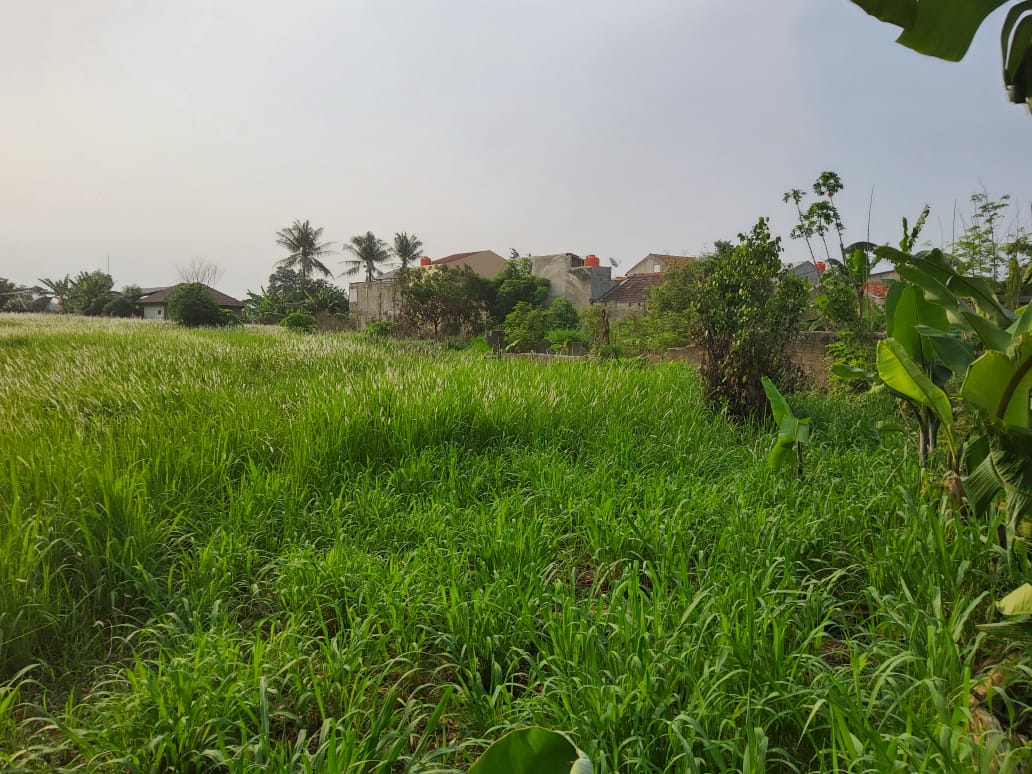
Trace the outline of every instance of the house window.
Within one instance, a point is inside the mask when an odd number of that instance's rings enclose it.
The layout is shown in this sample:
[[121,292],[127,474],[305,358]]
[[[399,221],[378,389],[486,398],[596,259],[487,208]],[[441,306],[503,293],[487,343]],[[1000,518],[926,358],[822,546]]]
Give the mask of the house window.
[[654,266],[654,273],[658,273],[662,271],[662,267],[660,263],[655,263]]

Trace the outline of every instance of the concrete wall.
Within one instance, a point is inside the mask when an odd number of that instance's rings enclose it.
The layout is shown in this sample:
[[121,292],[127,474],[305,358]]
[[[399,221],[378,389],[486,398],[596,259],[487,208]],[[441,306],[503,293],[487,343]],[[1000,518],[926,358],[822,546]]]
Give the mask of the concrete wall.
[[146,319],[163,320],[167,319],[167,308],[165,304],[150,304],[143,306],[143,318]]
[[[830,368],[830,363],[827,358],[827,346],[835,340],[835,334],[828,332],[802,332],[797,339],[785,348],[791,360],[801,371],[806,385],[817,389],[827,387]],[[701,367],[703,356],[702,347],[697,345],[668,349],[660,359],[667,360],[685,361]]]
[[550,286],[547,304],[560,297],[568,300],[578,309],[586,308],[616,284],[612,279],[610,267],[589,267],[583,265],[583,260],[572,254],[556,254],[543,256],[531,256],[533,276],[549,279]]
[[372,282],[363,282],[351,283],[349,287],[349,315],[355,322],[359,330],[364,330],[370,322],[381,320],[394,320],[397,315],[400,303],[400,297],[396,281],[392,279],[379,279]]

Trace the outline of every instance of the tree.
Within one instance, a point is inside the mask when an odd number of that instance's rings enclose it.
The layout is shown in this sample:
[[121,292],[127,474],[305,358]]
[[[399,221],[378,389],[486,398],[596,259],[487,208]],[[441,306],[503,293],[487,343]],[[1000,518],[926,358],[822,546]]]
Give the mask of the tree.
[[421,256],[423,245],[421,241],[414,235],[410,235],[405,232],[395,233],[393,247],[393,253],[400,260],[402,269],[405,269],[412,265],[416,264]]
[[353,276],[365,270],[366,282],[372,282],[379,272],[379,266],[390,260],[391,254],[389,246],[370,231],[362,235],[353,236],[349,243],[344,243],[344,250],[353,257],[342,262],[348,265],[342,275]]
[[143,293],[137,285],[126,285],[120,293],[115,293],[105,304],[101,312],[102,316],[130,318],[143,315],[138,302]]
[[116,296],[113,290],[114,282],[112,277],[108,274],[99,270],[91,272],[80,272],[73,281],[68,296],[68,311],[78,314],[90,316],[97,316],[103,314],[104,306]]
[[783,386],[793,381],[785,346],[796,334],[801,316],[807,301],[807,289],[804,279],[787,272],[781,262],[780,238],[771,236],[767,220],[761,217],[749,234],[741,234],[729,257],[719,255],[706,260],[693,304],[694,328],[704,350],[702,373],[707,383],[707,395],[715,404],[725,406],[732,415],[743,418],[760,416],[769,409],[761,378],[767,376]]
[[974,208],[971,219],[960,238],[952,244],[951,255],[955,268],[962,274],[976,274],[989,277],[996,281],[1000,280],[1011,258],[1028,252],[1029,236],[1019,223],[1015,227],[1009,242],[1001,229],[1006,220],[1010,204],[1010,196],[1006,194],[995,200],[985,191],[972,195],[970,200]]
[[574,329],[579,327],[579,318],[576,310],[573,305],[568,299],[559,297],[555,299],[548,307],[550,327],[554,329]]
[[329,253],[329,243],[320,242],[324,228],[313,228],[307,219],[303,222],[296,220],[291,226],[276,233],[276,243],[291,252],[288,256],[277,262],[278,266],[298,271],[303,279],[302,284],[306,287],[312,275],[317,273],[324,277],[332,276],[330,269],[320,260],[320,256]]
[[295,311],[313,315],[320,312],[346,316],[349,307],[347,295],[344,289],[324,279],[306,280],[300,272],[284,267],[279,267],[269,276],[266,287],[260,288],[260,293],[248,292],[245,301],[245,311],[249,319],[266,324],[277,323]]
[[503,328],[508,349],[517,352],[527,352],[544,349],[547,344],[547,334],[551,327],[551,316],[546,308],[523,301],[519,301],[505,318],[503,324]]
[[186,283],[178,286],[169,299],[168,306],[169,319],[188,327],[209,326],[220,326],[224,324],[223,312],[218,306],[207,287],[199,283]]
[[211,261],[194,257],[186,264],[178,267],[177,272],[181,283],[198,283],[213,287],[219,280],[223,273],[223,269]]
[[1032,5],[1026,0],[1015,2],[1008,0],[952,0],[948,2],[933,2],[929,0],[851,0],[857,5],[880,20],[903,28],[897,42],[921,53],[950,61],[960,61],[965,55],[978,29],[988,16],[999,7],[1010,4],[1010,10],[1005,19],[1001,37],[1005,85],[1012,103],[1025,103],[1032,109]]
[[533,264],[529,258],[515,258],[508,261],[505,267],[492,281],[494,296],[491,308],[491,317],[496,324],[500,324],[520,301],[536,306],[542,306],[547,298],[550,287],[549,279],[534,276],[532,272]]
[[801,204],[806,195],[801,189],[793,189],[783,195],[783,202],[794,202],[798,216],[798,223],[792,230],[790,236],[794,239],[804,238],[813,261],[817,262],[811,239],[819,236],[824,247],[825,256],[828,262],[835,260],[827,242],[827,236],[833,227],[837,234],[839,243],[838,260],[846,261],[846,249],[843,243],[843,233],[845,229],[840,214],[834,201],[834,195],[842,191],[844,186],[838,174],[832,171],[823,171],[812,186],[813,192],[821,198],[810,204],[806,211],[802,210]]
[[402,309],[400,321],[414,332],[428,334],[435,337],[472,332],[486,322],[488,306],[492,291],[490,282],[479,276],[467,266],[456,268],[442,266],[422,271],[402,270],[407,275],[401,285]]

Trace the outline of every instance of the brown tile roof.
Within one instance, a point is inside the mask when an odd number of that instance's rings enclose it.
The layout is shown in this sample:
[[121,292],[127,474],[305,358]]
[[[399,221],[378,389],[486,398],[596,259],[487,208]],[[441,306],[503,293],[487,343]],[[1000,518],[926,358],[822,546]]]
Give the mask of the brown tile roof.
[[[142,297],[138,300],[141,305],[148,304],[167,303],[174,291],[184,283],[180,283]],[[223,307],[244,308],[244,303],[208,286],[206,286],[218,306]]]
[[889,288],[888,283],[872,280],[870,280],[864,283],[863,288],[867,295],[877,299],[884,300],[887,296]]
[[446,264],[461,260],[485,251],[474,251],[472,252],[459,253],[451,255],[432,261],[432,265],[437,265]]
[[625,304],[644,303],[648,298],[649,290],[663,281],[664,277],[663,272],[655,272],[628,276],[621,284],[614,287],[599,300],[600,303],[621,303]]

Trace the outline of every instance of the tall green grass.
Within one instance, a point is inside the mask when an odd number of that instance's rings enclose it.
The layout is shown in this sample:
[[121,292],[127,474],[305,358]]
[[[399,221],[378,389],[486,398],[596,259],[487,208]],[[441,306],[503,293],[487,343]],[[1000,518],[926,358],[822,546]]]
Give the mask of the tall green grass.
[[[1028,565],[984,538],[995,526],[945,520],[919,490],[919,476],[903,445],[883,446],[871,427],[882,407],[809,396],[800,408],[815,419],[803,480],[767,469],[770,437],[708,414],[695,374],[679,364],[504,361],[417,345],[272,330],[188,331],[160,324],[0,316],[0,704],[0,764],[11,770],[246,771],[443,771],[464,769],[488,741],[514,725],[536,724],[568,730],[601,771],[1016,771],[1032,756],[1019,744],[1028,659],[981,637],[973,626],[991,616],[991,598],[1027,577]],[[991,672],[999,685],[985,703],[983,686]]]

